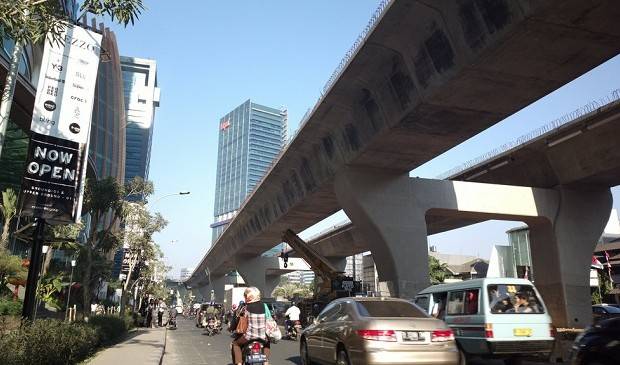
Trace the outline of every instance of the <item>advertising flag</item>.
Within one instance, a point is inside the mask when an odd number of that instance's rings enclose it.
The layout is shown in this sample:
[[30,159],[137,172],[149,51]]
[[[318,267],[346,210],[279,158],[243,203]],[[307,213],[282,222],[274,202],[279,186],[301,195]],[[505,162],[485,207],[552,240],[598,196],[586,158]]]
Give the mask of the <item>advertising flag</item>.
[[66,25],[61,42],[56,42],[48,38],[45,44],[31,124],[31,136],[22,185],[22,214],[36,217],[59,223],[78,222],[81,214],[81,203],[85,179],[90,129],[102,35],[76,26]]

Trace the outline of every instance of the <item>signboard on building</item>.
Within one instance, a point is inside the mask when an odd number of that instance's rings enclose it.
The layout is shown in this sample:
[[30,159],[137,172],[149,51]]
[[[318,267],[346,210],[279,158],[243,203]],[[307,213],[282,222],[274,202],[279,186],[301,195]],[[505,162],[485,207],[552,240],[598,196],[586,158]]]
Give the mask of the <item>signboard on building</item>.
[[22,214],[36,217],[59,223],[78,222],[81,214],[82,197],[85,179],[91,120],[102,36],[94,32],[75,26],[67,26],[62,36],[63,42],[55,42],[48,39],[45,45],[31,125],[31,138],[26,163],[26,169],[22,182]]

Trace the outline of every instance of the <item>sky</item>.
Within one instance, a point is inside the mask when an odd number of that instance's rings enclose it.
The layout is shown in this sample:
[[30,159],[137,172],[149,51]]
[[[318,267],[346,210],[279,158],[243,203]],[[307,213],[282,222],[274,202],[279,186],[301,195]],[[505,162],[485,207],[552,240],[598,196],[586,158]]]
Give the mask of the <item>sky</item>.
[[[210,247],[217,155],[218,122],[221,117],[248,99],[264,105],[288,108],[289,135],[293,134],[306,111],[314,105],[326,81],[365,26],[378,5],[379,0],[324,0],[302,1],[278,0],[250,1],[234,0],[220,1],[210,0],[185,2],[146,0],[147,9],[134,27],[113,26],[121,55],[157,60],[158,85],[161,89],[161,103],[156,112],[149,179],[154,182],[156,190],[150,208],[163,214],[169,223],[166,229],[154,238],[164,252],[166,263],[172,267],[171,276],[177,277],[181,267],[195,267]],[[593,100],[607,95],[620,87],[620,57],[617,57],[471,139],[413,171],[412,176],[433,178],[455,167]],[[505,230],[522,224],[518,222],[497,222],[493,221],[429,237],[429,244],[436,245],[441,252],[478,255],[489,258],[492,244],[507,244]],[[302,237],[324,230],[347,218],[342,212],[303,232]],[[179,191],[191,191],[190,195],[158,198]],[[619,208],[620,196],[618,189],[614,189],[614,207]]]

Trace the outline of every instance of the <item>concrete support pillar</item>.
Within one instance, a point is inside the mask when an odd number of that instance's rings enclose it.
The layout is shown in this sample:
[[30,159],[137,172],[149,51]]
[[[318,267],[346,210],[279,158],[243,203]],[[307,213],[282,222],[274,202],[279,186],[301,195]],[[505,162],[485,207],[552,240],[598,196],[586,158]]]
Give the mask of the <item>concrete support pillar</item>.
[[427,232],[426,228],[425,211],[416,208],[410,194],[409,176],[405,174],[395,175],[366,170],[348,169],[337,175],[335,182],[335,191],[339,202],[349,218],[371,244],[371,251],[378,271],[379,281],[386,282],[391,295],[404,298],[412,298],[416,293],[429,285]]
[[555,325],[559,327],[571,327],[582,328],[591,324],[592,319],[589,276],[589,270],[592,254],[608,220],[612,206],[612,197],[609,189],[591,192],[557,189],[560,197],[555,215],[543,221],[528,222],[530,229],[530,244],[535,284],[543,298]]
[[213,292],[215,301],[221,303],[223,302],[225,295],[225,291],[226,277],[224,276],[210,275],[210,282],[208,286],[208,292],[205,298],[206,302],[211,300],[211,293]]
[[260,290],[262,298],[271,298],[273,291],[280,281],[280,274],[269,274],[269,270],[279,270],[280,264],[278,257],[256,257],[254,258],[246,259],[237,261],[237,271],[243,278],[247,285],[256,287]]

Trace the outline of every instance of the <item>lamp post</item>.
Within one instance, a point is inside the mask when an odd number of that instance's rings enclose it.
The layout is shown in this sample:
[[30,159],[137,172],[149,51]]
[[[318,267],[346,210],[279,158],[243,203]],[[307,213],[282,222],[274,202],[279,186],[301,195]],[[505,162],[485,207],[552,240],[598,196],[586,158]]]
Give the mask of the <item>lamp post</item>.
[[65,314],[65,320],[67,319],[69,307],[70,298],[72,283],[72,278],[76,264],[76,260],[71,260],[71,270],[69,287],[67,297],[66,309]]
[[167,197],[179,195],[180,196],[184,195],[188,195],[192,192],[188,191],[182,191],[184,192],[179,192],[165,195],[158,198],[150,204],[152,205]]

